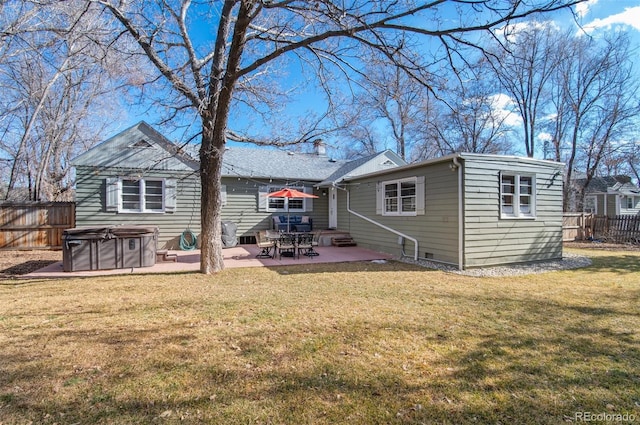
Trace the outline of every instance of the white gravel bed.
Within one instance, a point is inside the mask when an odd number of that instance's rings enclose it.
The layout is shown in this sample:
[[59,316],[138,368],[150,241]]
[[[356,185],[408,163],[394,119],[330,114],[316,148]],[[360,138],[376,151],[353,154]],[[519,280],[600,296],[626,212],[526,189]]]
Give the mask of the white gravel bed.
[[443,271],[469,276],[480,277],[494,277],[517,276],[544,273],[554,271],[574,269],[590,266],[593,263],[589,257],[569,253],[565,253],[562,260],[555,260],[505,266],[497,266],[493,267],[477,268],[461,271],[453,266],[427,260],[420,260],[416,261],[410,258],[402,258],[401,261]]

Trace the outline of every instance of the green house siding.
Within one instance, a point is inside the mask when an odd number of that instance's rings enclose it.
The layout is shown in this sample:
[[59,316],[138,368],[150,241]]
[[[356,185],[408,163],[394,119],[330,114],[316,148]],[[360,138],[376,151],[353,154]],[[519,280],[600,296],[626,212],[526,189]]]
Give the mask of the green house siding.
[[608,194],[604,196],[604,201],[606,204],[606,215],[609,217],[614,217],[618,214],[616,202],[617,204],[617,198],[615,194]]
[[[178,172],[144,171],[144,178],[173,178],[177,180],[177,204],[174,213],[123,213],[107,212],[105,207],[106,185],[106,177],[121,177],[130,175],[131,170],[122,170],[112,169],[96,174],[92,168],[77,166],[76,219],[79,226],[95,226],[129,224],[155,225],[159,227],[159,248],[170,249],[179,249],[180,235],[188,228],[199,237],[201,229],[200,222],[200,181],[197,173]],[[264,182],[233,178],[223,178],[222,183],[226,193],[226,202],[222,209],[222,220],[234,222],[237,226],[237,237],[252,237],[255,231],[272,228],[272,216],[284,214],[260,211],[258,207],[260,186],[269,185],[268,180]],[[313,219],[314,229],[326,229],[328,212],[327,197],[322,195],[322,191],[314,189],[313,193],[320,197],[313,200],[313,210],[303,213]]]
[[[562,258],[562,164],[507,157],[498,159],[499,157],[484,158],[470,155],[464,159],[464,267],[473,267]],[[500,218],[500,172],[535,175],[535,218]]]
[[253,232],[271,228],[270,218],[272,214],[258,211],[258,188],[265,183],[243,179],[233,178],[222,178],[222,184],[226,189],[226,196],[227,202],[222,208],[222,220],[234,222],[237,226],[237,237],[249,236],[253,236]]
[[[431,258],[437,261],[458,264],[458,193],[457,174],[449,169],[449,162],[417,168],[413,168],[374,177],[352,180],[347,186],[350,198],[350,209],[396,231],[418,240],[418,256]],[[376,214],[376,184],[380,182],[420,176],[425,176],[425,214],[413,216],[387,216]],[[403,248],[398,242],[398,235],[381,227],[375,225],[355,215],[347,213],[346,196],[345,191],[338,191],[339,199],[339,210],[338,225],[341,230],[347,230],[360,246],[400,256]],[[413,257],[415,246],[411,240],[406,239],[403,244],[406,255]]]
[[199,236],[200,230],[200,189],[199,178],[192,172],[140,170],[139,175],[146,178],[176,178],[177,190],[176,210],[171,213],[119,213],[106,211],[106,178],[111,177],[125,177],[133,175],[131,170],[120,170],[113,168],[102,171],[96,171],[92,167],[76,166],[77,181],[76,186],[76,222],[78,226],[98,226],[128,224],[152,225],[159,227],[159,236],[158,247],[168,249],[178,249],[180,237],[184,230],[190,229]]
[[[254,232],[272,228],[272,215],[286,215],[286,212],[272,212],[260,211],[259,206],[260,187],[271,185],[268,180],[251,180],[240,178],[222,178],[222,184],[226,189],[226,204],[222,209],[222,220],[234,222],[237,226],[237,237],[249,237],[254,236]],[[328,215],[327,196],[322,196],[322,191],[314,188],[312,193],[319,197],[312,200],[312,210],[304,212],[292,212],[291,215],[306,215],[312,218],[314,230],[324,229],[327,225]]]

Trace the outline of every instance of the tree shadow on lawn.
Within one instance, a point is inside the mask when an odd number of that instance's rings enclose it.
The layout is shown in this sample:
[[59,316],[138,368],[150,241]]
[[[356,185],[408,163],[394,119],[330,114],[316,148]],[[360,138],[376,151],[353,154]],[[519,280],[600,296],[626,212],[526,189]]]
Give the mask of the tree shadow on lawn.
[[[574,309],[558,303],[545,303],[542,315],[539,301],[528,300],[514,314],[530,316],[529,320],[518,324],[506,322],[504,328],[476,329],[471,325],[457,332],[435,332],[428,326],[400,324],[402,333],[408,332],[421,341],[425,351],[444,353],[439,360],[426,366],[421,363],[421,352],[397,353],[405,359],[388,359],[396,368],[378,368],[373,364],[365,366],[356,359],[360,355],[367,355],[350,346],[346,329],[336,335],[320,328],[310,333],[328,341],[338,339],[332,360],[306,370],[286,370],[282,368],[270,377],[269,398],[280,400],[303,399],[311,402],[311,406],[321,406],[334,419],[345,412],[353,412],[358,423],[505,423],[556,424],[575,417],[576,412],[613,410],[620,413],[631,412],[640,415],[637,403],[640,399],[640,344],[634,331],[614,330],[598,319],[619,317],[621,312],[613,308],[594,311]],[[260,336],[246,335],[246,340],[239,343],[253,348],[244,353],[248,359],[274,358],[269,346],[260,346]],[[372,335],[393,335],[394,323],[366,324]],[[478,342],[470,346],[458,345],[469,334],[478,333]],[[517,327],[529,325],[539,329],[518,331]]]
[[[501,419],[528,410],[541,400],[546,400],[537,407],[543,422],[553,423],[553,415],[559,423],[565,419],[574,419],[577,412],[633,413],[640,417],[640,342],[637,331],[640,313],[600,307],[567,306],[557,303],[546,303],[533,302],[523,305],[522,316],[530,316],[529,324],[532,332],[509,335],[504,333],[488,334],[471,350],[461,352],[455,363],[463,368],[454,375],[454,380],[475,390],[499,391],[513,396],[514,400],[501,407]],[[625,319],[629,320],[629,327],[621,329],[612,329],[610,319],[619,327],[618,321]],[[567,318],[567,310],[575,312]],[[535,417],[526,422],[536,423]]]
[[[474,302],[510,306],[503,311],[489,311],[480,323],[462,317],[457,330],[441,331],[428,320],[396,323],[391,320],[340,322],[335,326],[308,326],[307,334],[323,343],[309,349],[309,342],[276,329],[267,339],[264,330],[247,326],[228,334],[220,324],[201,330],[170,322],[143,329],[96,329],[35,331],[11,342],[26,348],[10,357],[0,349],[0,365],[8,365],[0,376],[0,413],[39,423],[130,423],[134,422],[239,423],[273,422],[282,423],[508,423],[555,424],[569,419],[577,412],[639,413],[636,403],[640,402],[640,343],[634,330],[612,329],[610,320],[638,316],[615,308],[586,308],[532,299],[516,300],[494,295],[474,298]],[[56,353],[46,350],[47,343],[60,338],[74,344],[111,347],[111,359],[98,370],[79,370],[76,366],[55,361]],[[55,390],[45,396],[36,390],[44,376],[48,383],[58,380],[72,392],[65,397],[58,397]],[[187,346],[198,341],[200,332],[219,333],[218,344],[209,343],[201,353]],[[370,349],[408,337],[406,348],[398,347],[379,359]],[[145,392],[145,383],[159,386],[153,391]],[[139,347],[138,356],[130,358],[132,347]],[[368,329],[354,335],[354,326]],[[130,389],[139,387],[141,395]]]
[[592,265],[585,269],[593,270],[597,272],[612,272],[621,274],[640,273],[640,256],[636,255],[609,255],[605,256],[592,256]]
[[24,275],[40,269],[55,263],[60,262],[57,260],[29,260],[22,263],[14,265],[4,269],[0,270],[0,278],[5,277],[11,277]]

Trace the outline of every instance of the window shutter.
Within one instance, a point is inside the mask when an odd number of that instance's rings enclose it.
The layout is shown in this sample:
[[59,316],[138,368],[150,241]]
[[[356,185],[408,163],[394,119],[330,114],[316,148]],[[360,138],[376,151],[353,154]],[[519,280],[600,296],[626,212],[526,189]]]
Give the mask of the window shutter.
[[172,213],[176,211],[177,203],[177,183],[176,179],[165,179],[165,192],[164,207],[164,211],[168,213]]
[[[305,212],[309,212],[313,211],[313,198],[305,198],[304,201],[304,210]],[[306,187],[306,186],[302,189],[304,189],[304,193],[311,194],[313,194],[313,188],[311,187]]]
[[381,182],[377,182],[379,183],[376,183],[376,214],[378,215],[382,215],[383,213],[384,194],[383,189],[383,185]]
[[416,215],[425,215],[425,176],[417,176],[416,185]]
[[269,193],[269,187],[267,186],[261,186],[259,187],[258,198],[258,210],[264,212],[266,212],[268,208],[268,199],[266,195]]
[[221,185],[220,198],[221,196],[221,206],[223,206],[223,207],[227,205],[227,192],[226,185]]
[[105,210],[108,212],[117,212],[119,208],[121,188],[121,183],[119,178],[115,177],[109,177],[105,179],[106,194],[105,195]]

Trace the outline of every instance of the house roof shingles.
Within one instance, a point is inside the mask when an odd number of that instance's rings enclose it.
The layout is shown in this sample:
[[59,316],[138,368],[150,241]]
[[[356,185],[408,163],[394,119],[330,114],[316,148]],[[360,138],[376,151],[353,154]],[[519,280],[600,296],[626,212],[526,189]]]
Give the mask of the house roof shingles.
[[72,160],[73,166],[79,166],[148,169],[179,170],[198,170],[198,163],[193,158],[184,152],[145,122],[141,121],[137,124],[128,128],[98,145],[95,146]]
[[[241,147],[233,145],[226,148],[223,156],[222,177],[230,177],[264,179],[315,184],[327,186],[339,182],[352,172],[363,173],[405,164],[404,160],[386,151],[354,160],[337,160],[320,153],[301,153],[274,149]],[[197,145],[178,147],[145,122],[141,121],[75,158],[72,162],[76,166],[106,167],[151,170],[184,170],[197,171],[199,167]],[[379,155],[386,161],[380,164],[374,161]]]
[[[585,189],[585,193],[589,194],[613,192],[636,194],[640,193],[640,189],[631,182],[631,177],[624,175],[616,175],[612,176],[593,177]],[[576,185],[580,186],[584,186],[586,179],[581,178],[575,180]]]
[[243,148],[234,146],[226,149],[223,158],[222,175],[228,177],[265,178],[272,178],[285,180],[317,182],[332,174],[348,161],[342,160],[333,160],[326,156],[315,154],[296,153],[270,149]]
[[337,183],[350,173],[352,171],[372,160],[376,157],[380,155],[380,153],[370,155],[354,160],[346,162],[338,169],[326,178],[320,183],[321,186],[325,186]]

